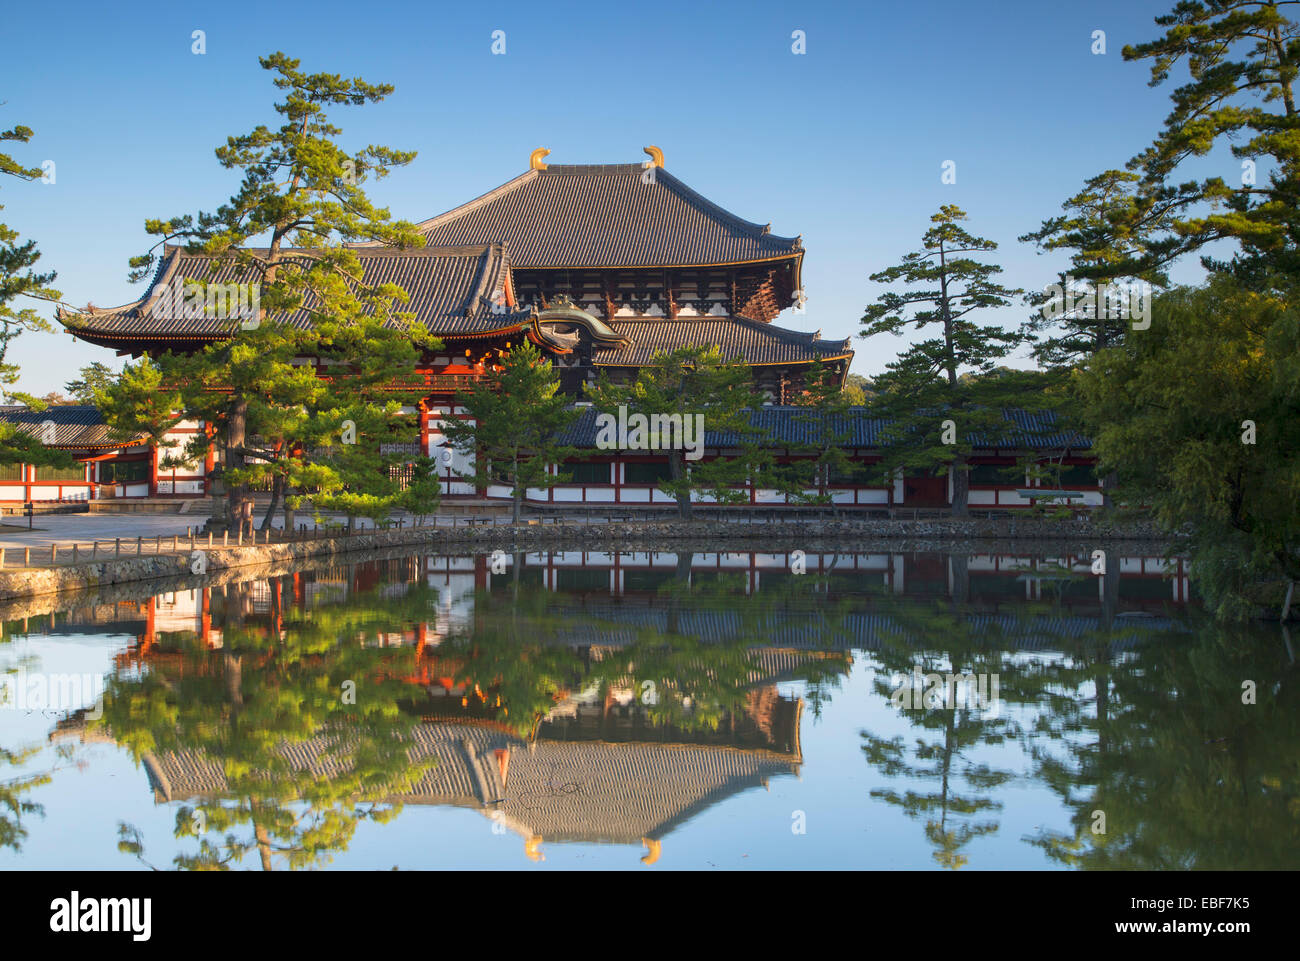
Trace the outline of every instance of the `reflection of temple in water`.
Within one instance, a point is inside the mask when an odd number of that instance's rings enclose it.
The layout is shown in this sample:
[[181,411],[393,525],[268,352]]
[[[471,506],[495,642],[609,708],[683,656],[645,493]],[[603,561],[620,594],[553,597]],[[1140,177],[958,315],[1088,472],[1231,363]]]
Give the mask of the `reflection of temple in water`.
[[[786,554],[693,554],[689,569],[674,553],[549,553],[512,557],[412,557],[297,573],[262,581],[172,592],[144,601],[71,611],[52,630],[126,634],[135,640],[115,658],[118,670],[221,671],[218,660],[194,656],[223,649],[225,625],[278,637],[288,616],[345,605],[351,598],[398,602],[418,587],[431,592],[407,622],[395,616],[379,628],[341,639],[376,649],[414,649],[414,666],[385,675],[412,685],[402,709],[413,717],[407,753],[412,762],[436,761],[416,784],[385,799],[393,802],[453,806],[480,811],[496,833],[515,832],[535,860],[543,840],[646,845],[645,862],[655,862],[664,836],[714,803],[800,771],[802,700],[779,685],[816,673],[823,677],[847,674],[853,649],[874,650],[897,632],[889,614],[872,609],[872,594],[962,598],[973,629],[995,628],[1009,649],[1044,650],[1111,625],[1110,644],[1123,648],[1136,641],[1139,631],[1169,624],[1155,612],[1189,598],[1185,567],[1155,558],[1114,558],[1109,578],[1089,577],[1091,559],[921,554],[809,555],[801,559],[812,578],[799,578]],[[709,644],[740,646],[746,656],[729,704],[715,727],[684,727],[652,719],[633,682],[557,691],[552,708],[529,728],[504,722],[501,699],[490,678],[473,679],[473,665],[451,639],[473,635],[483,618],[506,599],[493,596],[514,583],[539,589],[556,621],[544,642],[578,652],[586,664],[614,658],[639,638],[669,634]],[[222,758],[191,751],[157,751],[141,757],[157,803],[222,799],[228,792]],[[325,780],[343,774],[322,736],[280,750],[293,769]],[[726,601],[726,593],[780,596],[785,586],[814,583],[816,603],[747,607]],[[661,590],[684,577],[701,592],[713,583],[724,590],[709,603],[674,605]],[[1057,602],[1050,612],[1024,617],[1016,609],[1051,596]],[[832,612],[827,602],[847,597],[853,602]]]
[[[480,811],[498,834],[512,832],[523,839],[526,857],[542,860],[542,842],[576,842],[645,845],[644,864],[657,861],[664,836],[705,809],[745,790],[767,786],[770,779],[797,775],[802,761],[799,732],[804,701],[777,691],[799,662],[820,657],[815,653],[757,649],[750,660],[749,687],[740,692],[740,707],[725,713],[717,728],[691,729],[651,722],[631,687],[569,694],[525,738],[504,724],[481,717],[485,696],[476,685],[431,684],[420,720],[409,729],[407,755],[411,763],[434,762],[412,788],[381,797],[385,803],[447,805]],[[142,760],[156,803],[218,801],[231,796],[222,759],[196,750],[144,752]],[[327,737],[285,745],[277,752],[295,772],[308,772],[314,780],[328,780],[346,775]],[[60,724],[58,735],[113,742],[112,734],[101,729],[89,733],[80,719]],[[120,661],[137,665],[176,656],[157,647],[142,651],[138,645]],[[837,671],[847,672],[851,660],[845,654],[835,658]],[[434,660],[433,672],[449,667]]]
[[[497,725],[428,720],[412,728],[410,760],[436,762],[410,791],[385,799],[406,804],[452,805],[481,811],[501,834],[508,830],[524,838],[527,855],[537,860],[541,842],[644,843],[651,851],[643,860],[652,864],[664,836],[705,809],[740,792],[767,784],[770,779],[797,774],[801,762],[798,735],[802,701],[780,695],[771,686],[749,693],[744,713],[734,720],[735,731],[700,733],[644,725],[639,738],[629,724],[625,740],[605,740],[611,726],[599,710],[576,718],[572,725],[548,721],[530,742]],[[143,758],[158,803],[224,796],[225,776],[219,761],[189,752],[168,752]],[[285,753],[295,768],[325,779],[340,774],[324,739],[294,745]]]
[[[1154,627],[1167,607],[1188,605],[1194,597],[1186,561],[1155,556],[1112,556],[1109,577],[1093,575],[1091,556],[973,555],[963,558],[946,553],[800,554],[805,574],[825,579],[828,599],[882,593],[911,598],[950,598],[964,600],[976,615],[1014,614],[1028,602],[1050,601],[1069,633],[1096,628],[1099,617],[1152,615]],[[240,602],[252,617],[271,617],[287,603],[301,610],[338,603],[369,590],[399,598],[418,582],[438,590],[439,599],[426,622],[372,640],[381,644],[434,644],[454,631],[473,626],[475,592],[503,590],[516,580],[515,557],[504,556],[505,571],[494,574],[490,557],[409,557],[289,575],[290,596],[275,595],[269,581],[253,582]],[[589,609],[601,608],[602,598],[614,601],[602,609],[629,623],[645,623],[660,588],[679,576],[679,555],[672,552],[555,552],[517,554],[522,566],[516,578],[521,584],[554,592]],[[75,633],[109,628],[133,635],[145,645],[169,633],[195,634],[213,649],[222,646],[223,587],[164,592],[150,600],[78,608],[64,615],[23,619],[21,632]],[[747,596],[770,592],[799,579],[792,553],[693,553],[688,579],[693,588],[724,578]],[[873,647],[869,622],[860,620],[853,637],[858,646]],[[708,638],[709,625],[699,622],[694,631]]]

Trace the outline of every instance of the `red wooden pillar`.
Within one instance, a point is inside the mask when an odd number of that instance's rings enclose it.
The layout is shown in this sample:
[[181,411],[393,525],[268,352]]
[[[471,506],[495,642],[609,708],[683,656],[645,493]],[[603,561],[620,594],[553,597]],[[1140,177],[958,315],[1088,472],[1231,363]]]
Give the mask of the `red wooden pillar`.
[[150,449],[150,474],[148,492],[148,496],[153,497],[157,496],[158,472],[158,455],[157,448],[151,444]]
[[418,407],[419,415],[419,433],[422,456],[429,456],[430,452],[429,439],[430,441],[429,426],[429,420],[430,418],[427,398],[420,400]]
[[204,465],[204,486],[203,490],[205,495],[210,494],[211,483],[210,478],[215,466],[215,455],[213,450],[209,449],[205,456]]

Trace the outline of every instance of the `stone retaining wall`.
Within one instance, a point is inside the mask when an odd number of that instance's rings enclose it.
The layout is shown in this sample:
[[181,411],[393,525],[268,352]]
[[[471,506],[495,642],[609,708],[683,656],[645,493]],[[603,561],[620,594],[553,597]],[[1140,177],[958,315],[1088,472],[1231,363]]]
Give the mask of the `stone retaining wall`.
[[[1062,521],[1029,518],[854,521],[850,520],[755,524],[675,521],[592,525],[528,525],[400,529],[358,532],[351,535],[284,543],[201,548],[209,573],[257,565],[280,565],[340,554],[382,551],[402,547],[437,553],[473,553],[495,550],[522,551],[677,547],[702,551],[717,550],[720,544],[739,551],[772,552],[795,549],[850,552],[878,544],[881,549],[938,550],[968,549],[980,553],[1008,552],[1012,541],[1023,551],[1028,541],[1037,550],[1086,549],[1103,542],[1127,541],[1129,551],[1142,554],[1161,553],[1170,540],[1150,524],[1100,525],[1088,519]],[[188,549],[175,554],[109,559],[56,568],[0,569],[0,598],[34,596],[128,582],[190,576],[193,562]]]

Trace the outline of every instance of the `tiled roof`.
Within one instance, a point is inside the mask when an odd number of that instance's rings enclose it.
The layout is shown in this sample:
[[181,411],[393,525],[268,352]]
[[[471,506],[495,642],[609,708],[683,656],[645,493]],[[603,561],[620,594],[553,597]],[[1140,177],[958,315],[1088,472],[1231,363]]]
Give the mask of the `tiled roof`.
[[[490,298],[508,281],[509,257],[502,244],[451,247],[427,247],[403,250],[387,247],[355,248],[363,267],[362,282],[369,285],[394,282],[408,293],[409,301],[396,309],[410,313],[434,335],[483,333],[526,322],[531,312],[517,308],[494,314]],[[189,254],[179,247],[167,247],[151,288],[141,300],[121,307],[78,314],[60,312],[59,319],[86,339],[103,338],[142,339],[154,336],[202,340],[225,337],[240,323],[239,319],[176,316],[177,311],[157,311],[150,302],[156,288],[186,280],[228,284],[254,278],[230,263],[209,274],[207,257]],[[286,318],[290,325],[304,329],[311,322],[306,308]]]
[[718,346],[726,359],[739,358],[752,365],[792,363],[809,363],[813,360],[852,357],[849,341],[821,341],[818,333],[803,333],[740,317],[700,318],[613,320],[608,325],[629,340],[631,345],[622,348],[604,347],[592,353],[595,366],[645,366],[661,351],[666,352],[690,345]]
[[723,265],[801,256],[800,239],[772,235],[768,226],[745,221],[711,202],[661,168],[634,163],[611,165],[551,165],[543,170],[531,170],[472,201],[417,225],[432,245],[508,243],[516,268],[691,266]]
[[43,412],[20,406],[0,407],[0,423],[13,424],[21,431],[38,439],[44,440],[46,422],[54,424],[53,441],[44,445],[50,447],[77,450],[96,448],[109,449],[141,443],[147,435],[142,434],[134,436],[112,431],[104,421],[102,413],[93,405],[61,405],[47,407]]
[[[881,447],[887,444],[888,419],[873,415],[871,407],[850,407],[847,414],[822,417],[814,408],[772,405],[751,412],[751,424],[760,430],[767,446],[780,447],[819,443],[823,430],[829,430],[832,436],[844,438],[843,446],[857,448]],[[1003,414],[1010,426],[1006,436],[992,439],[979,435],[969,437],[973,447],[981,449],[1004,449],[1053,450],[1065,447],[1075,450],[1089,449],[1091,442],[1078,431],[1060,429],[1051,411],[1004,410]],[[591,449],[596,444],[598,410],[588,407],[560,437],[561,444]],[[710,431],[705,417],[705,447],[735,447],[740,439],[733,434]]]
[[1061,427],[1057,422],[1055,414],[1049,410],[1003,409],[1003,416],[1012,426],[1008,435],[1000,438],[974,433],[969,438],[973,446],[982,448],[1011,449],[1030,445],[1029,440],[1039,448],[1057,448],[1086,449],[1091,447],[1091,440],[1077,430]]

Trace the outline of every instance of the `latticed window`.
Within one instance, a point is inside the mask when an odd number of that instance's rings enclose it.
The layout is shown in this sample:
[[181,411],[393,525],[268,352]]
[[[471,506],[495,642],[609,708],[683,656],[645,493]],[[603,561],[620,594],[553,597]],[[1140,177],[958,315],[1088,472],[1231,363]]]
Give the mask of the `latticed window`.
[[867,465],[853,461],[848,461],[841,467],[833,467],[828,470],[827,482],[832,485],[857,485],[865,483],[869,478],[869,471]]
[[969,481],[969,487],[995,487],[1018,483],[1023,483],[1023,470],[1017,468],[1013,465],[999,465],[982,464],[971,467]]
[[561,474],[570,474],[572,479],[566,483],[579,484],[611,484],[611,467],[609,463],[568,463],[561,466]]
[[112,462],[100,464],[100,477],[102,482],[120,484],[144,482],[149,479],[149,462],[142,460],[134,461]]
[[23,464],[0,464],[0,481],[23,481]]
[[62,468],[46,466],[36,466],[35,476],[38,481],[80,482],[85,480],[85,469],[83,464],[72,467]]
[[671,479],[671,468],[667,460],[660,462],[630,462],[625,465],[625,484],[657,484],[661,481]]
[[1061,469],[1060,480],[1063,488],[1080,487],[1097,487],[1098,483],[1094,467],[1090,465],[1067,465]]

